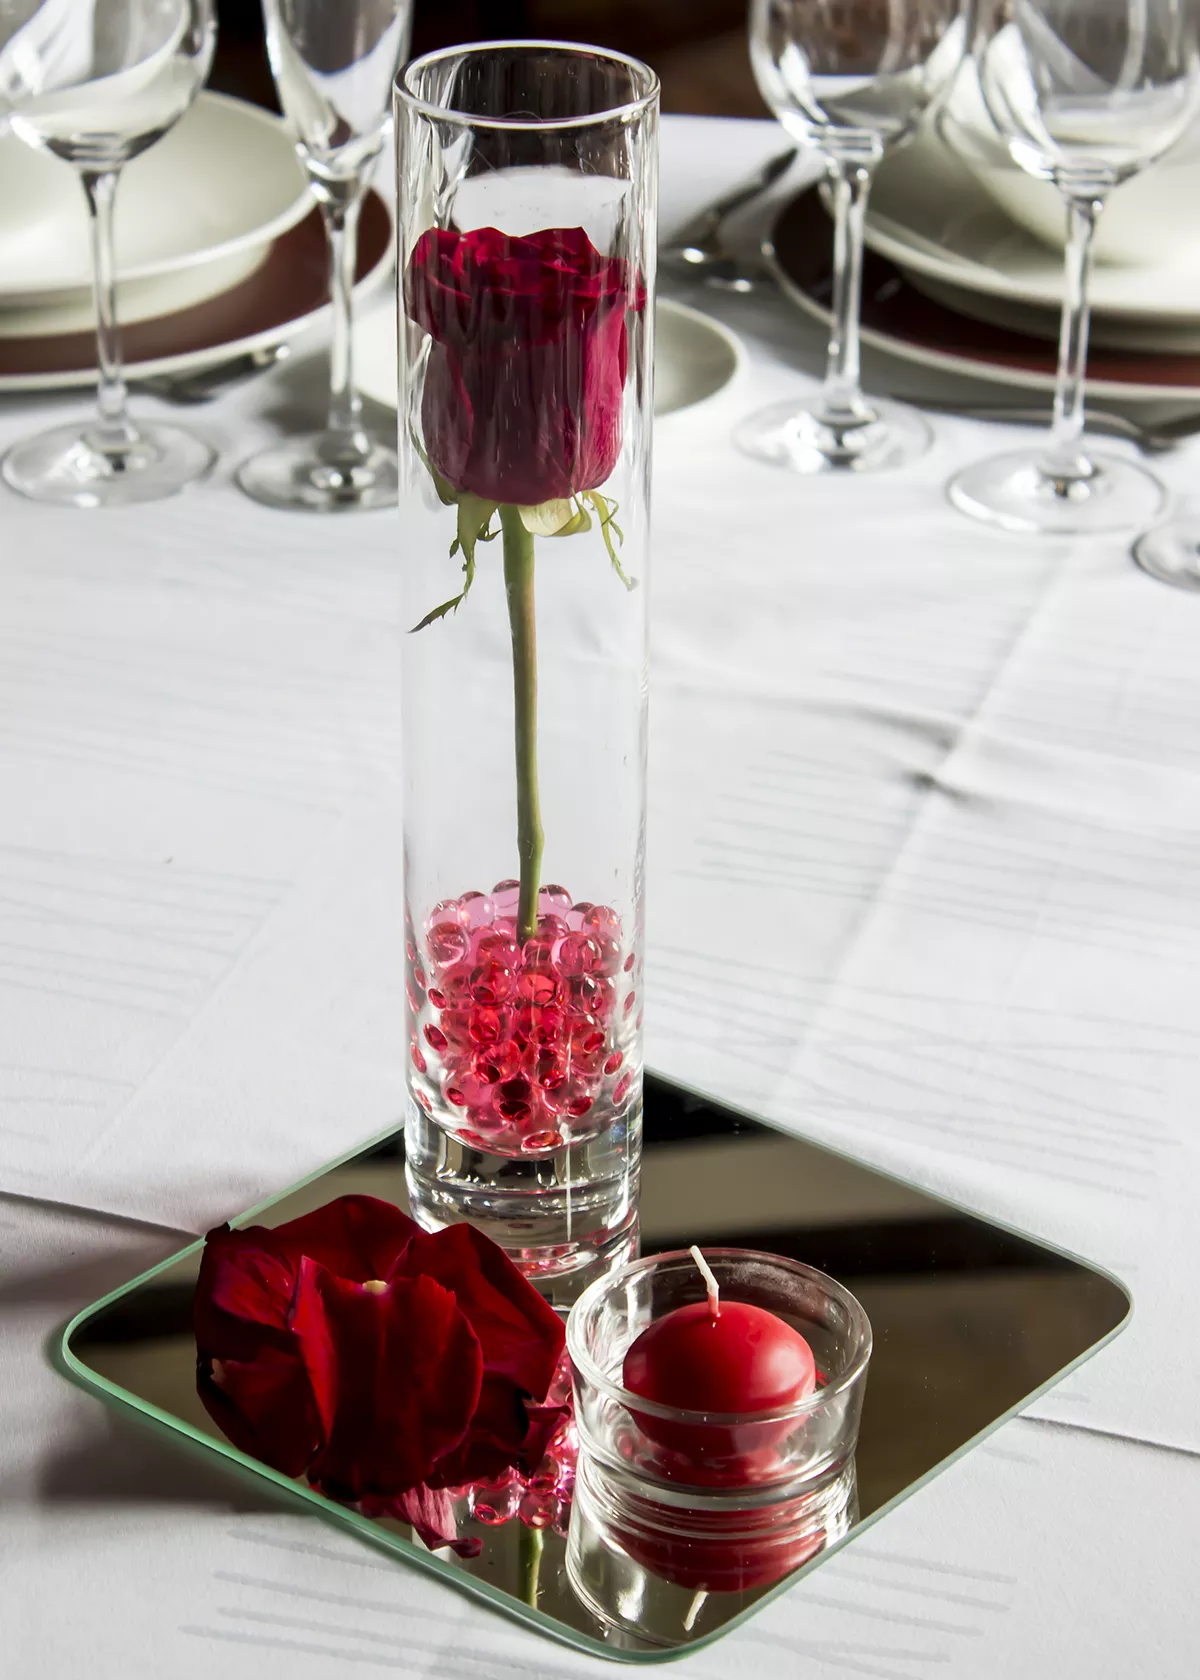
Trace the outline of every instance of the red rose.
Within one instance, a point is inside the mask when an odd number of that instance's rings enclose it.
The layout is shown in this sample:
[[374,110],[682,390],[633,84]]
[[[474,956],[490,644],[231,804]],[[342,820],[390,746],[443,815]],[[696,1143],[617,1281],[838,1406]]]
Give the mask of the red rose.
[[348,1196],[274,1229],[221,1227],[208,1234],[193,1306],[200,1399],[225,1435],[240,1449],[290,1476],[303,1476],[331,1497],[416,1517],[439,1506],[430,1493],[496,1474],[510,1466],[535,1467],[563,1411],[544,1404],[565,1339],[561,1321],[494,1243],[464,1224],[429,1235],[398,1209],[372,1197]]
[[623,391],[627,365],[626,310],[644,307],[645,291],[623,259],[601,257],[581,228],[544,230],[526,237],[510,237],[491,227],[461,233],[432,229],[420,237],[408,262],[404,291],[407,313],[433,340],[423,389],[422,424],[430,463],[453,488],[495,504],[532,506],[599,487],[612,473],[621,448]]

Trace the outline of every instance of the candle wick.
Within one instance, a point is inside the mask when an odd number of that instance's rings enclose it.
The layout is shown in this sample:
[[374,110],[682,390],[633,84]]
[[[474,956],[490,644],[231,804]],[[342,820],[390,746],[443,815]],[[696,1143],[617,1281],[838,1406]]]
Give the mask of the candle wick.
[[714,1320],[720,1317],[719,1283],[698,1246],[693,1244],[690,1248],[690,1254],[705,1280],[711,1316]]

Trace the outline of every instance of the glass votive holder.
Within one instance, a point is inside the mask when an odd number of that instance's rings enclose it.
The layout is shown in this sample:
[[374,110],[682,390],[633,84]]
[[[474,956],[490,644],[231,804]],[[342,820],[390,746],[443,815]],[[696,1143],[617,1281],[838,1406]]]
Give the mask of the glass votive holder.
[[572,1365],[579,1457],[567,1552],[567,1569],[572,1588],[589,1610],[608,1625],[665,1647],[693,1639],[847,1532],[856,1516],[854,1454],[872,1342],[869,1321],[857,1299],[831,1278],[801,1263],[751,1250],[704,1249],[724,1302],[745,1302],[773,1313],[805,1338],[814,1356],[817,1383],[805,1397],[778,1412],[716,1413],[664,1405],[627,1391],[621,1380],[625,1354],[651,1322],[685,1305],[706,1300],[706,1283],[689,1251],[666,1252],[627,1265],[597,1281],[578,1300],[568,1317],[567,1344]]

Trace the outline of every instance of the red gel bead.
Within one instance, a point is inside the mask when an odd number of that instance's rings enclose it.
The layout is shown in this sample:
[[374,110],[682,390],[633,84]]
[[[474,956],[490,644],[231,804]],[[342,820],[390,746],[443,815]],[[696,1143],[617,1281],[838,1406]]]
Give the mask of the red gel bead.
[[528,1079],[521,1075],[504,1082],[500,1087],[496,1105],[499,1113],[509,1122],[518,1122],[527,1119],[532,1110],[535,1099],[534,1090]]
[[636,994],[632,989],[624,1001],[623,1010],[625,1014],[629,1014],[634,1006]]
[[621,1105],[628,1093],[632,1083],[632,1075],[627,1072],[618,1082],[613,1091],[613,1100],[616,1105]]
[[520,1068],[520,1050],[512,1040],[504,1040],[488,1048],[478,1051],[472,1061],[472,1069],[477,1079],[484,1085],[497,1085],[513,1077]]
[[489,931],[482,934],[475,949],[476,960],[480,964],[497,964],[510,971],[514,971],[520,966],[521,954],[516,942],[504,935]]
[[464,963],[445,972],[441,977],[439,989],[443,995],[448,1006],[452,1008],[459,1008],[469,1001],[471,969]]
[[530,1153],[547,1151],[561,1147],[564,1140],[561,1132],[554,1130],[546,1130],[526,1135],[521,1142],[521,1147],[524,1152]]
[[442,1011],[440,1021],[442,1034],[449,1042],[457,1047],[468,1047],[471,1043],[471,1016],[467,1011],[458,1009],[447,1009]]
[[492,921],[495,911],[492,901],[485,894],[475,891],[471,891],[462,895],[460,902],[460,913],[465,924],[474,930],[483,927]]
[[470,1011],[469,1036],[476,1045],[485,1046],[497,1043],[507,1035],[511,1022],[511,1012],[501,1008],[477,1006]]
[[567,1066],[563,1057],[551,1048],[543,1048],[536,1053],[533,1068],[534,1078],[543,1091],[554,1093],[567,1081]]
[[578,932],[566,934],[557,952],[556,964],[559,974],[568,979],[589,974],[598,966],[601,956],[599,945],[591,936]]
[[427,1062],[417,1043],[414,1042],[411,1047],[410,1054],[414,1066],[419,1073],[424,1074],[427,1070]]
[[571,897],[565,888],[557,884],[549,884],[541,887],[538,897],[539,913],[551,913],[561,916],[565,915],[571,906]]
[[520,883],[516,879],[509,878],[495,884],[490,895],[497,912],[502,915],[515,914],[519,907]]
[[436,1025],[429,1023],[424,1027],[424,1035],[427,1042],[436,1052],[443,1052],[447,1047],[448,1040],[446,1034]]
[[539,916],[537,924],[537,934],[539,938],[548,942],[552,945],[558,942],[570,931],[566,922],[558,915],[550,913]]
[[472,972],[470,991],[472,1001],[480,1005],[491,1006],[503,1003],[509,996],[513,986],[513,976],[509,969],[497,963],[484,963]]
[[749,1303],[723,1299],[715,1317],[706,1299],[677,1309],[652,1322],[629,1347],[623,1363],[623,1384],[628,1391],[662,1405],[700,1412],[751,1414],[747,1420],[727,1427],[685,1423],[640,1413],[635,1418],[644,1433],[661,1447],[716,1468],[712,1461],[728,1460],[725,1478],[734,1484],[749,1478],[748,1456],[781,1442],[796,1426],[789,1420],[755,1424],[752,1414],[784,1410],[803,1400],[815,1387],[815,1364],[807,1341],[774,1313]]
[[608,1057],[604,1064],[604,1071],[606,1075],[612,1075],[619,1071],[624,1059],[622,1053],[617,1052]]
[[604,1033],[595,1022],[588,1017],[574,1019],[570,1038],[572,1054],[592,1055],[604,1049],[606,1041]]
[[633,970],[635,963],[635,954],[631,951],[624,963],[624,972],[628,973]]
[[543,1006],[552,1002],[556,995],[557,989],[552,973],[539,970],[531,971],[527,969],[520,977],[517,989],[520,996],[526,1001],[534,1005]]
[[460,923],[441,920],[432,925],[427,936],[427,947],[431,960],[441,968],[449,967],[466,957],[469,949],[469,940],[466,932]]
[[430,988],[428,995],[430,1003],[436,1008],[440,1010],[446,1007],[446,997],[438,988]]
[[591,905],[582,918],[582,927],[587,932],[611,940],[619,941],[621,932],[620,920],[615,911],[603,905]]

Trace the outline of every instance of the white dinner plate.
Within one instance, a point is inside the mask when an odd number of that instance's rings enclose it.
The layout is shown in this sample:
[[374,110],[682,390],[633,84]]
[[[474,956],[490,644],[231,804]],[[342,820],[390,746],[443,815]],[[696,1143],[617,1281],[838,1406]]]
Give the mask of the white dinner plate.
[[[1047,391],[1053,389],[1058,347],[1046,333],[1030,333],[1025,322],[982,321],[983,309],[963,310],[952,295],[933,296],[940,283],[916,278],[878,251],[870,251],[863,269],[861,328],[862,340],[923,367],[1014,387]],[[786,294],[808,312],[828,322],[832,279],[832,231],[816,185],[798,194],[779,212],[766,247],[767,259]],[[1125,348],[1094,342],[1088,364],[1088,392],[1118,400],[1195,400],[1200,397],[1200,352],[1182,346],[1169,331],[1166,344]]]
[[[1012,220],[982,187],[972,170],[948,149],[934,128],[922,131],[910,146],[899,151],[881,167],[868,212],[865,235],[868,245],[909,273],[966,290],[1057,311],[1063,294],[1063,256]],[[1168,323],[1200,323],[1200,262],[1194,257],[1171,265],[1156,261],[1095,264],[1090,297],[1096,315]],[[1178,165],[1172,172],[1187,189],[1180,201],[1181,215],[1200,197],[1200,164]]]
[[[662,297],[657,301],[655,351],[655,413],[659,418],[707,400],[728,385],[740,368],[743,352],[739,339],[727,328],[699,311]],[[397,402],[397,366],[395,301],[366,313],[354,326],[355,375],[361,394],[393,409]]]
[[[242,257],[221,259],[236,264],[227,288],[197,302],[187,294],[191,281],[187,271],[167,275],[153,282],[159,308],[144,318],[128,317],[123,334],[127,375],[131,380],[195,372],[252,351],[288,341],[321,320],[328,311],[328,257],[324,229],[316,208],[253,256],[248,272],[239,274]],[[37,330],[29,335],[0,336],[0,393],[80,388],[95,384],[94,326],[89,312],[85,331],[48,331],[45,310],[27,313]],[[394,238],[391,214],[383,196],[371,190],[364,201],[359,228],[359,277],[354,292],[364,305],[392,270]]]
[[[174,129],[123,169],[115,204],[115,244],[118,275],[127,283],[159,277],[262,247],[305,217],[313,202],[290,135],[280,119],[254,105],[204,91]],[[10,132],[0,138],[0,308],[46,304],[91,291],[91,266],[85,198],[74,168],[47,153],[30,147]]]

